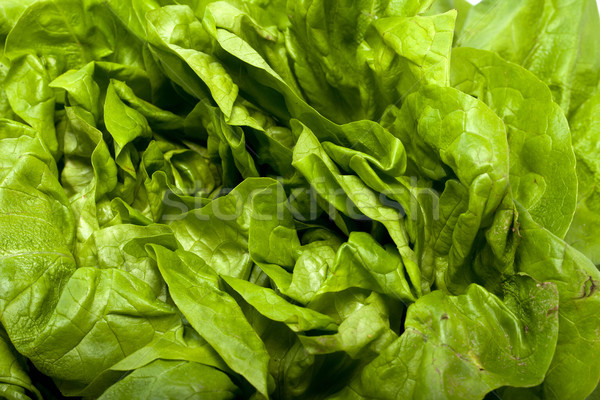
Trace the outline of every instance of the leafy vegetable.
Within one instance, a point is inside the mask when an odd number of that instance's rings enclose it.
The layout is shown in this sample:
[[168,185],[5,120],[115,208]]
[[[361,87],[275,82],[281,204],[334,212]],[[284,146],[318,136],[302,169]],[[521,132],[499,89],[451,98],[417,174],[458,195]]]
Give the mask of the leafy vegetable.
[[593,0],[484,0],[474,7],[462,0],[264,0],[175,1],[133,0],[7,0],[0,7],[0,398],[15,400],[72,397],[111,399],[154,398],[241,399],[480,399],[495,395],[509,399],[587,399],[600,381],[600,271],[600,199],[596,190],[600,177],[600,20]]

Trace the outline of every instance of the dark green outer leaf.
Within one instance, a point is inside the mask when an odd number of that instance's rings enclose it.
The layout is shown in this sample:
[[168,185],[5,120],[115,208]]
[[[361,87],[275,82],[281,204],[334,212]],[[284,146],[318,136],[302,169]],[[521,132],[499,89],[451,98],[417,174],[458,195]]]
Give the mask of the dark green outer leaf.
[[477,285],[471,285],[465,294],[453,297],[438,290],[422,297],[409,308],[405,324],[406,331],[358,374],[352,380],[349,386],[330,399],[352,399],[371,398],[391,400],[396,399],[481,399],[489,391],[504,385],[517,386],[531,386],[541,382],[550,363],[558,331],[558,295],[554,284],[537,282],[527,276],[516,276],[512,281],[505,283],[504,302]]
[[520,208],[519,229],[522,241],[517,250],[515,262],[517,270],[528,274],[537,279],[554,282],[559,292],[559,332],[557,345],[553,360],[543,385],[544,397],[548,399],[584,398],[592,392],[600,378],[600,367],[596,355],[600,346],[600,336],[597,331],[600,324],[600,293],[598,289],[600,278],[600,273],[590,260],[536,223],[526,211]]

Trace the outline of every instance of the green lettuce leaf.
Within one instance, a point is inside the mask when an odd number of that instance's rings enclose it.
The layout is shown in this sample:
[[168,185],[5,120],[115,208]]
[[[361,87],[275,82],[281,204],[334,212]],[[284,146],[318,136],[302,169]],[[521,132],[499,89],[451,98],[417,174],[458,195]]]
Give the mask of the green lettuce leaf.
[[451,83],[454,87],[483,101],[503,120],[506,127],[510,162],[509,166],[510,184],[514,199],[527,209],[540,224],[559,237],[564,237],[575,209],[577,181],[574,169],[575,161],[571,146],[568,123],[559,107],[553,102],[551,93],[547,86],[532,74],[517,65],[505,61],[493,53],[472,49],[457,48],[453,50]]
[[112,399],[126,399],[132,396],[147,398],[174,397],[183,398],[228,400],[236,398],[239,391],[227,375],[216,369],[201,364],[184,361],[168,361],[158,360],[146,366],[138,369],[107,390],[99,399],[107,400]]
[[597,224],[600,220],[600,204],[597,189],[598,180],[600,176],[600,167],[596,158],[598,142],[597,138],[600,134],[600,93],[586,101],[571,120],[573,147],[577,159],[578,197],[577,208],[570,228],[565,239],[570,244],[591,259],[594,264],[600,265],[600,244],[596,230]]
[[600,344],[596,329],[598,325],[598,311],[600,307],[600,296],[596,289],[597,283],[600,278],[600,273],[590,260],[536,223],[524,210],[520,210],[519,229],[522,239],[521,245],[517,248],[516,263],[517,270],[528,274],[537,279],[556,283],[559,295],[558,313],[559,321],[559,332],[557,345],[551,365],[543,385],[544,398],[558,399],[570,396],[577,398],[584,398],[591,393],[597,384],[600,373],[600,367],[594,360],[594,351]]
[[25,367],[23,358],[16,352],[3,328],[0,327],[0,363],[0,396],[8,400],[18,400],[41,399],[42,397],[37,388],[33,385]]
[[[263,395],[268,396],[267,381],[267,367],[269,356],[264,347],[263,343],[245,318],[241,310],[233,298],[219,288],[218,276],[197,256],[188,252],[172,252],[163,247],[153,246],[151,247],[162,275],[169,286],[170,293],[175,303],[190,323],[219,353],[231,368],[245,377]],[[194,301],[198,298],[205,299],[201,305]]]
[[596,232],[600,211],[596,203],[600,74],[600,19],[593,0],[485,0],[473,6],[462,0],[26,0],[4,0],[0,10],[0,399],[102,398],[343,399],[586,399],[600,381],[598,298],[600,254]]
[[481,398],[490,390],[504,385],[519,386],[530,386],[541,382],[552,358],[552,350],[558,334],[558,295],[554,284],[541,284],[528,277],[520,276],[505,284],[503,301],[476,285],[471,285],[465,294],[458,296],[450,296],[439,291],[433,292],[421,298],[409,308],[405,323],[406,331],[358,374],[354,377],[349,386],[331,398],[344,399],[371,397],[391,399],[402,398],[445,398],[450,399]]
[[532,72],[550,87],[554,99],[568,115],[575,110],[587,99],[597,86],[600,78],[600,27],[597,4],[592,0],[581,0],[557,3],[549,0],[503,1],[485,0],[470,10],[462,30],[457,41],[457,45],[495,51],[507,60],[520,64]]

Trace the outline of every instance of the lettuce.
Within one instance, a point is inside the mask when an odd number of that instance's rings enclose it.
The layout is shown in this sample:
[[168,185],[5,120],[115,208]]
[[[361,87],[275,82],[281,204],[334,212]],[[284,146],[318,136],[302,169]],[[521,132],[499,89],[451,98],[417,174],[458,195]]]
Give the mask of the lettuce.
[[600,20],[593,0],[485,0],[473,7],[464,0],[180,0],[6,0],[0,4],[0,396],[10,400],[74,397],[109,399],[168,398],[231,399],[481,399],[493,396],[509,399],[587,399],[600,381],[600,235],[600,162]]

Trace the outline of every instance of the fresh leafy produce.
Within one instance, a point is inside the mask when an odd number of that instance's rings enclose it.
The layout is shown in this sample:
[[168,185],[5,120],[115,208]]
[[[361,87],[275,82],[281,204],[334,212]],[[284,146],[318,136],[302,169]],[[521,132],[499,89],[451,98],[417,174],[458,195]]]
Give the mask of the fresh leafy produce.
[[112,399],[522,399],[587,399],[600,380],[600,148],[600,21],[594,0],[485,0],[473,7],[463,0],[5,0],[0,2],[0,310],[0,399],[16,400],[73,397]]

